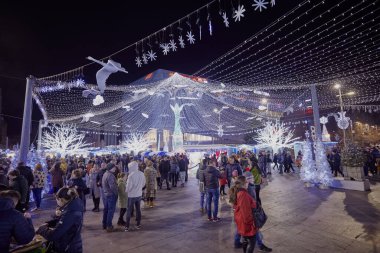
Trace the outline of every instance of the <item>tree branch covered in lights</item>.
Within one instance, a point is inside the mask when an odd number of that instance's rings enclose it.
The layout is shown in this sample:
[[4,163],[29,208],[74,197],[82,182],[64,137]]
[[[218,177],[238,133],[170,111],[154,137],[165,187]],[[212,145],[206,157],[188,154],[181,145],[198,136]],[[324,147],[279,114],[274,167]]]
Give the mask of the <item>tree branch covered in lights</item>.
[[85,135],[78,132],[74,124],[70,124],[68,125],[54,125],[48,126],[49,130],[44,132],[42,138],[41,143],[44,148],[50,151],[56,152],[62,154],[60,155],[72,154],[89,146],[91,144],[84,142]]
[[145,151],[149,148],[150,144],[147,138],[145,138],[145,133],[132,133],[122,142],[122,146],[126,147],[129,151],[133,151],[134,155],[136,155],[141,151]]
[[294,130],[290,130],[290,127],[286,127],[283,123],[276,122],[276,123],[271,122],[267,122],[265,128],[257,130],[257,137],[254,138],[255,141],[257,141],[257,146],[260,148],[264,148],[269,147],[273,149],[273,152],[277,152],[280,148],[290,148],[295,140],[299,139],[299,137],[294,138]]

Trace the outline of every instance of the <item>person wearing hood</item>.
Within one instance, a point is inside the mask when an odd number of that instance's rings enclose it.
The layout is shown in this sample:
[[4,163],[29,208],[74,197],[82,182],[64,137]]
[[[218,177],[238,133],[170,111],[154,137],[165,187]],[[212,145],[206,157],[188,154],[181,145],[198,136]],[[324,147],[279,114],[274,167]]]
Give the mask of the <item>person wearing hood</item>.
[[[221,220],[218,216],[218,212],[219,190],[219,184],[218,179],[220,178],[220,174],[219,170],[216,169],[215,165],[215,161],[211,160],[208,160],[208,165],[204,173],[203,174],[203,178],[200,180],[204,182],[206,195],[207,195],[207,208],[208,220],[216,222]],[[213,216],[211,216],[211,203],[214,202]]]
[[115,165],[112,162],[107,165],[106,170],[102,178],[102,189],[104,197],[104,203],[103,218],[102,222],[103,226],[103,229],[107,230],[107,232],[112,232],[113,230],[112,222],[116,207],[117,200],[118,196],[118,189],[115,175],[114,175],[117,169]]
[[9,252],[9,248],[12,237],[19,244],[26,244],[32,241],[35,234],[31,219],[30,218],[30,214],[23,214],[16,210],[15,211],[15,207],[20,198],[20,194],[16,191],[8,190],[0,192],[0,252]]
[[73,188],[64,187],[59,189],[56,195],[56,199],[58,207],[56,211],[57,216],[52,220],[47,222],[37,229],[36,233],[39,234],[49,242],[53,252],[78,253],[83,253],[82,245],[81,230],[83,222],[83,205],[78,195],[77,191]]
[[21,196],[16,206],[16,210],[20,211],[21,212],[26,212],[27,208],[27,202],[26,204],[27,199],[28,189],[28,183],[26,179],[21,175],[20,174],[19,170],[12,170],[8,172],[9,181],[9,185],[10,189],[17,191],[20,195]]
[[138,170],[138,162],[133,161],[128,164],[129,171],[129,175],[127,180],[126,189],[128,196],[127,216],[126,221],[125,232],[129,231],[131,213],[134,206],[136,209],[136,224],[135,228],[140,230],[141,226],[141,211],[140,204],[142,197],[142,190],[146,183],[146,179],[145,178],[144,173]]

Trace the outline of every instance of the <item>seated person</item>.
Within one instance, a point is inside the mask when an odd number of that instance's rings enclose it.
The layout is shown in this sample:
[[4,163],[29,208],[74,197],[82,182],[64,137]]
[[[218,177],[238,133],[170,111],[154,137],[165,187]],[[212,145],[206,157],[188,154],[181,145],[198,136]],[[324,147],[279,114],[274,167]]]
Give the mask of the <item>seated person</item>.
[[13,238],[17,244],[26,244],[32,241],[34,237],[35,233],[32,223],[31,219],[30,214],[27,213],[23,214],[15,209],[15,207],[18,202],[20,198],[20,194],[16,191],[10,190],[0,191],[0,252],[9,252],[9,247],[11,242],[11,238]]
[[56,199],[58,206],[55,219],[39,227],[36,233],[41,235],[51,243],[54,252],[77,253],[82,253],[82,248],[81,229],[83,221],[83,205],[78,195],[77,191],[73,188],[63,187],[56,193]]

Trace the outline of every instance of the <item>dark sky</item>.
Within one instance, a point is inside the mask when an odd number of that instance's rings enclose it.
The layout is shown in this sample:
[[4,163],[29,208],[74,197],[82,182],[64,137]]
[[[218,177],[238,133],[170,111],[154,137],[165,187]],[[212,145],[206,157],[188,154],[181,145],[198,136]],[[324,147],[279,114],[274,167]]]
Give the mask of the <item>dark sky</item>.
[[[89,62],[85,57],[90,55],[96,58],[102,58],[148,35],[178,19],[209,2],[205,0],[169,1],[104,1],[100,3],[80,1],[71,4],[67,1],[51,1],[47,4],[39,1],[28,1],[22,5],[16,1],[2,1],[0,9],[0,86],[3,92],[3,114],[22,118],[25,89],[25,77],[31,75],[42,77],[59,73],[81,66]],[[247,10],[245,17],[240,23],[234,23],[231,18],[230,28],[225,28],[217,9],[210,9],[213,25],[214,35],[210,37],[207,33],[206,22],[206,13],[201,13],[200,18],[203,22],[204,31],[202,40],[193,45],[164,57],[160,52],[158,62],[139,69],[134,65],[134,50],[119,54],[111,58],[121,63],[129,71],[128,75],[117,75],[110,79],[110,84],[127,84],[159,68],[172,70],[188,74],[193,73],[238,44],[288,11],[301,1],[297,0],[278,0],[275,7],[261,13],[255,12],[251,6],[252,0],[248,1],[240,0]],[[8,126],[8,135],[13,136],[20,135],[22,120],[5,116]],[[93,82],[98,65],[85,70],[85,80]],[[231,1],[221,0],[222,6],[231,14]],[[41,117],[38,108],[34,105],[33,119],[38,121]],[[239,1],[233,0],[232,2],[236,7]],[[195,26],[195,20],[191,21]]]

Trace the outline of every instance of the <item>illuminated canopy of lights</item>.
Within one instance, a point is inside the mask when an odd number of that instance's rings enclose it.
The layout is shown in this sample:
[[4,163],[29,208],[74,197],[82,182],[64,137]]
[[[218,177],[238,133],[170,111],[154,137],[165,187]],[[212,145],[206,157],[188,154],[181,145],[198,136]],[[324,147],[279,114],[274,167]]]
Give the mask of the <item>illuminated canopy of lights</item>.
[[312,103],[305,103],[310,97],[309,85],[317,85],[320,106],[323,108],[340,106],[336,96],[338,91],[332,87],[339,82],[343,92],[355,91],[355,96],[344,96],[345,106],[376,102],[380,101],[380,29],[380,10],[379,1],[367,0],[358,1],[338,0],[327,0],[323,1],[303,1],[290,11],[224,55],[220,57],[193,74],[227,85],[241,85],[270,93],[268,99],[269,106],[274,103],[286,104],[293,100],[285,111],[303,110]]

